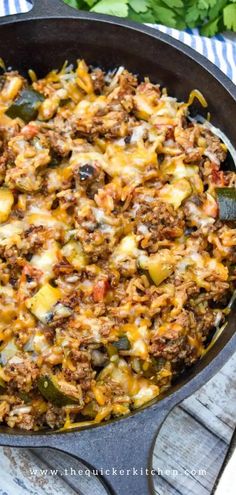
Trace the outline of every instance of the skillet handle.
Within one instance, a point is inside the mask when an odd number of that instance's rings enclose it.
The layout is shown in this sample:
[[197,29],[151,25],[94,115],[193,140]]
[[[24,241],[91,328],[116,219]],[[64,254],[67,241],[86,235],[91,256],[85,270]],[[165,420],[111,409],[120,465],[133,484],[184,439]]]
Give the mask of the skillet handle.
[[34,17],[42,17],[56,15],[54,16],[67,15],[71,15],[76,13],[76,9],[75,9],[71,7],[62,0],[33,0],[32,3],[33,3],[33,7],[31,12],[31,18]]
[[21,20],[28,19],[32,19],[48,17],[75,16],[78,14],[78,10],[75,9],[66,4],[63,0],[30,0],[33,5],[31,10],[25,13],[21,13],[4,17],[0,19],[0,25],[6,21],[10,21],[11,22],[15,20],[20,18]]
[[165,409],[159,402],[159,407],[149,408],[135,415],[106,425],[77,432],[58,435],[53,435],[46,444],[49,447],[55,448],[71,455],[83,462],[91,469],[95,469],[95,474],[99,475],[108,493],[115,495],[150,495],[153,491],[153,480],[155,472],[152,468],[152,455],[156,437],[160,427],[170,410],[170,406]]

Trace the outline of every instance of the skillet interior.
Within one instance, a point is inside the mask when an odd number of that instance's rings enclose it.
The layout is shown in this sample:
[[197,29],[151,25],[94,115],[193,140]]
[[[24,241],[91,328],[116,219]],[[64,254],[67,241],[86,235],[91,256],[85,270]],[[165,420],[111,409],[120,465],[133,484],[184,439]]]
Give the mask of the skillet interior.
[[[34,69],[39,77],[51,69],[60,67],[66,59],[71,63],[80,57],[85,58],[88,63],[101,66],[107,69],[122,65],[132,72],[137,73],[142,77],[148,75],[152,81],[160,83],[168,88],[169,94],[185,100],[192,89],[197,88],[203,93],[208,102],[213,123],[224,131],[236,148],[236,132],[233,123],[236,112],[236,91],[233,84],[207,61],[179,43],[158,33],[152,37],[144,32],[146,28],[139,30],[133,26],[131,30],[125,26],[119,25],[119,20],[115,26],[112,21],[105,22],[101,19],[92,18],[82,14],[81,19],[71,18],[55,18],[16,22],[7,24],[0,27],[0,55],[4,60],[6,64],[26,74],[29,68]],[[178,402],[194,391],[206,381],[220,368],[235,349],[236,338],[231,339],[235,329],[236,307],[230,313],[228,324],[221,337],[206,356],[181,377],[168,394],[178,393]],[[5,428],[0,431],[15,432]],[[214,359],[218,355],[217,364]],[[200,110],[196,106],[195,111]],[[25,435],[24,431],[19,433]]]

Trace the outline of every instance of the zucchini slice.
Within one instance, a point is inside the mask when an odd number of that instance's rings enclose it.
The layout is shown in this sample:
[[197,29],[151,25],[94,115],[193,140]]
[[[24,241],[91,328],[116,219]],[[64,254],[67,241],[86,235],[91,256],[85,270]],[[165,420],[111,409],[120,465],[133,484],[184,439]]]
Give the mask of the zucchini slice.
[[150,277],[156,286],[158,286],[167,278],[171,275],[174,269],[174,260],[172,256],[168,253],[163,252],[159,252],[149,257],[141,256],[138,261],[139,267],[144,270],[148,272]]
[[160,189],[159,196],[162,201],[173,205],[175,210],[177,210],[181,205],[183,201],[189,197],[192,193],[192,188],[189,182],[186,178],[182,178],[177,180],[176,180],[169,184],[167,184]]
[[38,92],[32,89],[24,89],[21,93],[17,99],[13,102],[6,112],[6,115],[13,119],[17,118],[21,118],[25,123],[27,123],[37,118],[38,114],[38,110],[40,105],[44,100],[44,96]]
[[236,188],[230,187],[224,187],[220,188],[216,188],[216,196],[219,208],[219,217],[221,220],[230,221],[236,221]]
[[63,255],[72,266],[78,271],[82,269],[86,266],[87,262],[87,260],[80,243],[72,240],[65,244],[61,250],[61,251]]
[[79,404],[83,405],[82,393],[76,386],[70,383],[66,382],[66,381],[55,376],[41,376],[38,381],[38,388],[42,395],[46,399],[59,407],[64,406],[68,404]]
[[34,315],[37,318],[43,323],[48,323],[53,315],[53,310],[56,305],[61,297],[61,292],[59,288],[52,287],[49,283],[44,284],[36,294],[31,298],[26,301],[26,306]]
[[121,350],[129,350],[131,349],[131,345],[129,340],[127,336],[126,335],[119,337],[119,340],[112,342],[112,344],[118,351]]

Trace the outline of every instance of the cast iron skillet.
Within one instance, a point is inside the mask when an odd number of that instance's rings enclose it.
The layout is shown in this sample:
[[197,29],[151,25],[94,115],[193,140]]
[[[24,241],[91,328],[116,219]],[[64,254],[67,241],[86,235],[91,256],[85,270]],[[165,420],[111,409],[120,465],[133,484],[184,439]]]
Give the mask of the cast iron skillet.
[[[194,87],[202,91],[208,101],[214,124],[219,126],[227,135],[236,148],[236,132],[234,123],[236,112],[236,87],[216,67],[194,51],[164,34],[150,28],[111,17],[75,11],[58,0],[35,0],[33,11],[19,17],[13,16],[1,20],[0,33],[0,55],[7,65],[17,69],[26,74],[28,68],[33,68],[40,77],[50,69],[60,67],[66,59],[73,61],[82,56],[87,62],[107,68],[123,65],[131,71],[142,76],[149,75],[152,80],[167,86],[170,94],[185,99]],[[114,420],[102,425],[90,427],[79,431],[30,433],[2,428],[0,432],[0,444],[18,447],[50,447],[62,450],[81,459],[89,466],[107,470],[103,477],[107,488],[118,495],[147,495],[152,488],[151,477],[143,476],[110,476],[109,469],[116,468],[125,469],[134,467],[138,470],[150,467],[154,441],[161,424],[172,408],[211,378],[224,364],[236,349],[236,335],[234,335],[236,312],[235,306],[229,317],[227,326],[221,336],[207,355],[183,375],[164,398],[155,401],[125,418]]]

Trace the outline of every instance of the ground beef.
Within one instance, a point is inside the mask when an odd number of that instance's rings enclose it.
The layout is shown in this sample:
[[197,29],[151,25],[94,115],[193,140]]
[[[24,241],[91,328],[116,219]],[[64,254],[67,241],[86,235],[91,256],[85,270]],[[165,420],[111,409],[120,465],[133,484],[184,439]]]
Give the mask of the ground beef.
[[8,379],[8,383],[12,388],[16,390],[28,392],[34,388],[36,384],[36,381],[39,375],[39,369],[37,365],[32,361],[24,354],[19,354],[19,358],[20,362],[17,362],[17,357],[9,361],[5,367],[5,372]]
[[203,129],[200,134],[206,139],[207,145],[207,152],[213,155],[218,163],[222,162],[226,159],[227,151],[224,149],[220,140],[217,136],[213,135],[211,131],[207,129]]
[[183,234],[184,226],[184,216],[182,211],[174,210],[173,206],[167,204],[156,198],[152,202],[148,202],[143,194],[143,197],[135,196],[134,201],[134,208],[138,207],[135,216],[134,225],[135,225],[134,229],[137,234],[143,237],[140,241],[140,246],[148,250],[150,253],[155,252],[158,241],[167,240],[172,240],[179,237]]
[[96,94],[100,94],[102,91],[104,87],[105,83],[105,78],[104,80],[105,73],[99,68],[95,68],[91,73],[91,77],[93,84],[94,90]]
[[69,369],[65,369],[64,374],[66,379],[70,381],[74,381],[80,384],[82,390],[89,390],[91,386],[91,381],[94,376],[94,372],[91,365],[91,356],[89,352],[85,351],[72,350],[70,354],[70,358],[74,368],[74,370]]
[[63,408],[57,407],[56,406],[49,403],[47,411],[45,415],[45,421],[48,426],[53,429],[62,427],[65,421],[65,411]]
[[68,140],[67,136],[62,133],[51,130],[49,130],[46,134],[46,135],[48,139],[50,148],[54,154],[55,155],[62,158],[67,157],[70,153],[70,143]]

